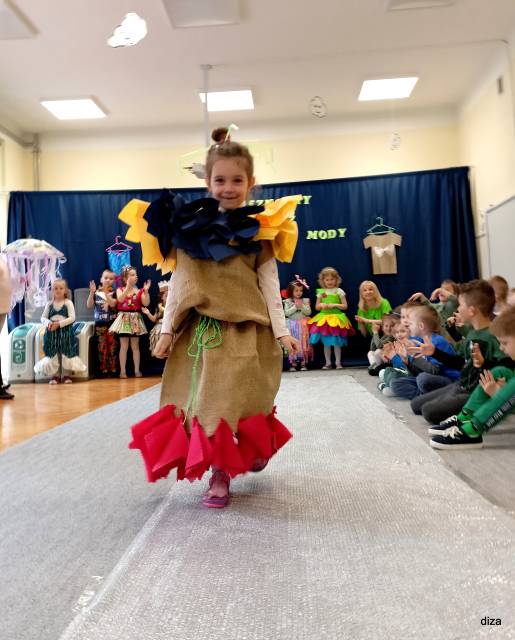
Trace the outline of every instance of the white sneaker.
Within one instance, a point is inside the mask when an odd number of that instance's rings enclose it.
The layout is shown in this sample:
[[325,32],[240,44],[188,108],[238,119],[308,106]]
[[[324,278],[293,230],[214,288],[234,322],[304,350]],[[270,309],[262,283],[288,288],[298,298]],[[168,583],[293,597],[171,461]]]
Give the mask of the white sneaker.
[[384,381],[384,378],[386,369],[381,369],[379,372],[378,376],[381,381]]
[[382,390],[382,394],[387,397],[394,397],[395,395],[391,388],[385,386]]

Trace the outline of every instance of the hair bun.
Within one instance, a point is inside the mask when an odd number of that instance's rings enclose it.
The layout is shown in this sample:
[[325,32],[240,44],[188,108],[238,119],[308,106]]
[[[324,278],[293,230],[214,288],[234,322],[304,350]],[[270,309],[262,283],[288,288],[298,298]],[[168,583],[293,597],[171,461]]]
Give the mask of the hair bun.
[[227,137],[229,133],[229,129],[226,127],[220,127],[213,129],[211,137],[215,144],[221,144],[225,142]]

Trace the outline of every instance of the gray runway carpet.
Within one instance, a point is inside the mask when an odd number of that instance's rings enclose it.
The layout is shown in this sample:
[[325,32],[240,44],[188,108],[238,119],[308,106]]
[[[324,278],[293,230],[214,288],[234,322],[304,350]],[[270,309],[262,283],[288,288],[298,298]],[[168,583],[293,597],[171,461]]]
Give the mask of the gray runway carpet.
[[[220,640],[364,639],[467,640],[486,637],[515,638],[515,519],[492,505],[451,473],[431,449],[350,376],[333,372],[317,372],[285,376],[278,401],[279,415],[294,431],[295,437],[262,473],[235,480],[231,507],[221,512],[206,510],[200,504],[203,485],[182,483],[172,488],[110,573],[63,634],[60,640],[177,640],[185,638]],[[103,482],[98,478],[90,490],[90,500],[80,508],[103,510],[96,494]],[[500,628],[481,624],[483,618],[502,619]],[[123,464],[133,465],[123,455]]]

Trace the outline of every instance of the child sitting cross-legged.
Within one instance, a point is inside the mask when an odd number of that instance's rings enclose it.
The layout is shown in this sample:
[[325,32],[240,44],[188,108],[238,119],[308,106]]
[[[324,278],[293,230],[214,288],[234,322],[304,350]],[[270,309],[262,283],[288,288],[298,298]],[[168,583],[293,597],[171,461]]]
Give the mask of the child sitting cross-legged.
[[482,448],[483,444],[482,435],[496,425],[515,409],[515,375],[513,371],[515,367],[515,307],[509,307],[492,322],[491,333],[499,339],[501,349],[511,360],[507,367],[501,366],[495,367],[491,370],[483,370],[480,375],[479,384],[472,393],[462,409],[458,414],[447,420],[445,425],[437,425],[428,429],[428,433],[433,436],[430,443],[433,448],[458,450],[463,449]]
[[405,348],[406,353],[404,357],[406,365],[410,375],[395,378],[390,383],[391,395],[411,399],[415,397],[448,385],[459,378],[460,373],[458,369],[446,366],[434,356],[424,356],[412,348],[421,343],[431,344],[444,353],[455,355],[455,351],[448,341],[439,334],[440,320],[438,313],[433,307],[421,305],[409,309],[409,323],[410,343]]
[[460,286],[458,314],[462,322],[471,325],[471,329],[465,338],[455,345],[456,355],[449,354],[430,343],[422,343],[412,349],[421,355],[432,356],[447,367],[461,368],[459,379],[448,385],[412,399],[411,404],[414,413],[423,415],[430,424],[443,426],[448,418],[460,412],[479,382],[481,371],[503,365],[506,358],[500,350],[497,338],[490,333],[491,316],[495,303],[495,294],[490,284],[484,280],[474,280]]
[[383,348],[385,344],[394,342],[395,338],[393,336],[392,330],[398,319],[394,314],[385,314],[381,320],[370,320],[370,324],[372,329],[372,335],[369,352],[366,354],[370,365],[368,371],[370,375],[377,376],[380,370],[385,367],[386,361],[383,355]]

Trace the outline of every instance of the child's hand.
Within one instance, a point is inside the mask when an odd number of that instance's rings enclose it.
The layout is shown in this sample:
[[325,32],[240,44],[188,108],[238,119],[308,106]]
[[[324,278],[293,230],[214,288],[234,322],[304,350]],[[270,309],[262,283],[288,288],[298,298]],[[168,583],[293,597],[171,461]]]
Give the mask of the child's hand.
[[439,287],[432,292],[430,296],[430,301],[442,300],[442,302],[446,302],[452,294],[448,291],[440,287]]
[[408,357],[408,350],[407,345],[399,341],[394,342],[394,347],[395,353],[396,353],[400,356],[403,361],[407,361]]
[[297,355],[300,351],[300,344],[296,339],[291,336],[286,335],[279,338],[279,341],[283,347],[287,350],[289,355]]
[[355,315],[354,317],[357,322],[360,323],[370,322],[370,321],[366,319],[361,316]]
[[295,300],[295,305],[298,306],[303,306],[304,303],[302,298],[298,298],[296,299]]
[[151,280],[147,280],[144,284],[143,289],[144,287],[145,292],[147,292],[147,294],[149,290],[151,285]]
[[506,378],[500,378],[495,380],[491,371],[487,370],[481,372],[479,380],[481,386],[487,395],[491,397],[495,395],[506,383]]
[[60,328],[59,322],[50,322],[48,326],[49,331],[54,331]]
[[382,353],[384,359],[389,361],[390,360],[394,357],[395,353],[395,348],[393,343],[392,342],[388,342],[383,346]]
[[425,295],[421,292],[415,292],[409,299],[409,301],[426,300],[426,299]]
[[479,346],[476,342],[472,344],[471,353],[473,366],[476,368],[481,368],[484,364],[485,360],[482,354]]
[[320,295],[321,300],[322,299],[326,297],[327,297],[327,293],[326,292],[322,292]]
[[408,349],[408,352],[415,357],[429,357],[433,355],[435,351],[435,347],[431,340],[431,336],[424,336],[422,343],[415,341],[411,343]]
[[94,281],[93,280],[89,282],[89,289],[90,293],[95,293],[96,291],[96,285]]
[[320,309],[325,309],[329,307],[330,306],[326,303],[319,303]]
[[378,334],[381,330],[382,322],[381,320],[369,320],[370,325],[371,323],[372,331],[374,334]]
[[150,312],[148,308],[146,307],[142,307],[141,311],[143,311],[141,312],[148,316],[150,315]]
[[152,355],[157,358],[163,359],[168,357],[170,348],[172,341],[172,334],[161,334],[159,339],[155,347]]

